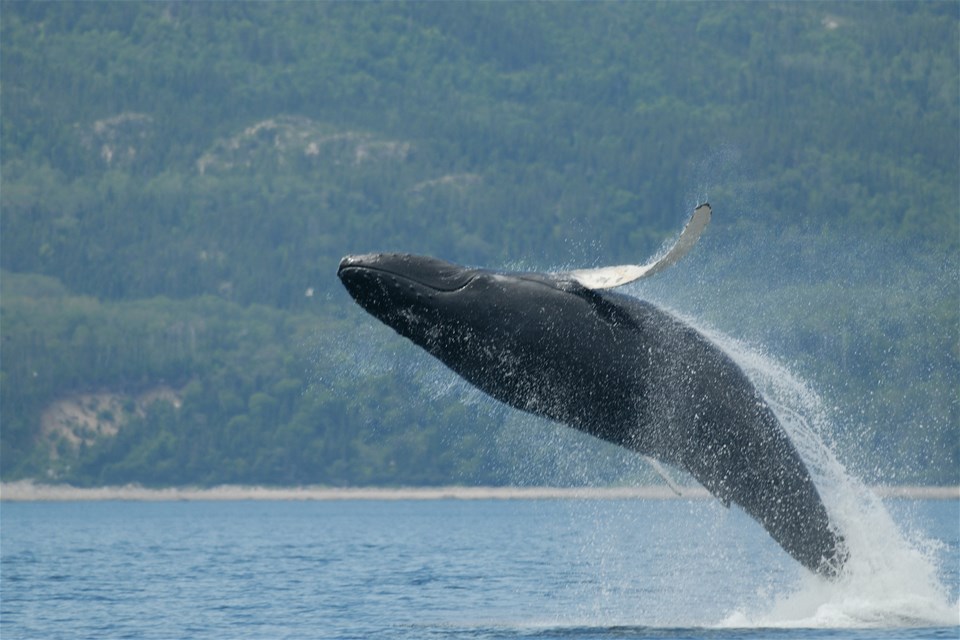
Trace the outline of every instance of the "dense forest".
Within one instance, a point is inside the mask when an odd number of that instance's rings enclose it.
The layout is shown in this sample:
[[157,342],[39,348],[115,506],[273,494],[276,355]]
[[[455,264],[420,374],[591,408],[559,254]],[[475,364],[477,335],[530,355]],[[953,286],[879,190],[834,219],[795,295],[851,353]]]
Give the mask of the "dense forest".
[[772,357],[807,382],[830,411],[828,440],[851,471],[873,483],[959,483],[960,464],[960,6],[956,2],[812,3],[349,3],[5,2],[0,23],[0,472],[4,481],[26,478],[82,484],[208,485],[226,483],[362,485],[623,483],[649,479],[649,471],[628,454],[551,424],[511,412],[480,396],[353,305],[334,277],[338,260],[346,253],[393,250],[434,255],[457,262],[515,269],[556,269],[642,261],[678,230],[695,204],[710,199],[715,220],[695,252],[670,272],[629,290]]

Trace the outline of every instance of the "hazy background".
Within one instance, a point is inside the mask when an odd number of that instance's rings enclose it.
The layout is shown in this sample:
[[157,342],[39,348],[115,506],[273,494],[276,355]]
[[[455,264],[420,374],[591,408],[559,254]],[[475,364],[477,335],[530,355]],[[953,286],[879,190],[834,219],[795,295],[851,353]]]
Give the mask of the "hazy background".
[[872,483],[960,483],[960,135],[958,131],[960,7],[956,2],[838,3],[3,3],[0,28],[2,345],[0,403],[2,480],[32,478],[81,484],[208,485],[224,483],[364,485],[497,484],[597,484],[645,481],[650,472],[633,456],[552,424],[509,411],[478,394],[353,305],[335,277],[337,261],[346,253],[389,250],[431,254],[462,263],[519,269],[552,269],[643,261],[679,229],[696,203],[709,199],[716,215],[701,244],[681,265],[630,290],[777,358],[818,392],[831,413],[829,440],[854,473]]

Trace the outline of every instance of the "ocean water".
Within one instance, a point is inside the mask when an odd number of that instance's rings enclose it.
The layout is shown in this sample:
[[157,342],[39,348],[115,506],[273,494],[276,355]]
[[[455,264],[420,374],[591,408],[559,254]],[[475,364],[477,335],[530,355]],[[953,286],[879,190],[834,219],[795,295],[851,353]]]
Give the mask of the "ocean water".
[[851,574],[834,583],[815,578],[787,556],[756,523],[737,508],[727,509],[712,499],[439,499],[411,500],[84,502],[6,502],[0,505],[0,636],[5,640],[24,638],[751,638],[957,638],[959,634],[960,503],[956,500],[878,500],[869,508],[881,511],[892,528],[870,549],[852,548]]

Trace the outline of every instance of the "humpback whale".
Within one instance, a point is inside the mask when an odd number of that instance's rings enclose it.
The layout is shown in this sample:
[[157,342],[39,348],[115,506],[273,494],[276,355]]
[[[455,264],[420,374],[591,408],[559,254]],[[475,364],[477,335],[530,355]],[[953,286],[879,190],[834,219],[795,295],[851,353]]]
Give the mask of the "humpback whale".
[[726,506],[737,504],[764,527],[785,551],[810,570],[828,577],[837,575],[847,555],[842,538],[834,529],[809,472],[771,408],[732,359],[699,332],[653,304],[608,290],[656,272],[681,258],[696,241],[711,216],[710,205],[700,205],[672,249],[650,265],[630,265],[556,273],[510,272],[466,267],[431,257],[390,253],[345,256],[337,274],[353,299],[372,315],[418,345],[489,396],[518,409],[543,416],[688,472]]

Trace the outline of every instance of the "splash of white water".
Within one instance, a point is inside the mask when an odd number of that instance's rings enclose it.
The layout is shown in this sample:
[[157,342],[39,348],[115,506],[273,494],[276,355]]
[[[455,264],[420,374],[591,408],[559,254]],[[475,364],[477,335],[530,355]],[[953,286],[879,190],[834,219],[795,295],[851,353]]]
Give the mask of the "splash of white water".
[[951,603],[948,591],[938,578],[937,553],[941,543],[918,535],[907,535],[895,522],[879,498],[862,483],[849,475],[825,441],[830,432],[831,415],[817,394],[780,363],[747,345],[711,330],[700,327],[701,331],[726,351],[745,371],[770,403],[809,467],[832,520],[845,538],[850,555],[841,578],[831,581],[806,573],[795,590],[776,599],[769,610],[757,613],[736,611],[719,624],[724,627],[820,627],[954,626],[960,624],[960,603]]

